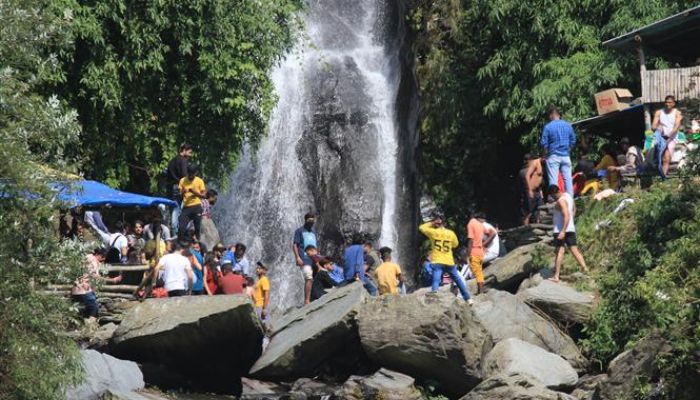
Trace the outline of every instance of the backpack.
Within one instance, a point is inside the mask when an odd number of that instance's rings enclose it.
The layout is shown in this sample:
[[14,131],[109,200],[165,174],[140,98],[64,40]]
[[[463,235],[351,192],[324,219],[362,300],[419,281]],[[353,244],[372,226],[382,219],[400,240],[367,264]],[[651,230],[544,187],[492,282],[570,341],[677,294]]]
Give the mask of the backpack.
[[111,244],[110,247],[107,252],[105,262],[109,264],[117,264],[121,263],[121,250],[114,247],[115,244],[119,237],[124,235],[122,235],[121,234],[116,236],[114,240]]

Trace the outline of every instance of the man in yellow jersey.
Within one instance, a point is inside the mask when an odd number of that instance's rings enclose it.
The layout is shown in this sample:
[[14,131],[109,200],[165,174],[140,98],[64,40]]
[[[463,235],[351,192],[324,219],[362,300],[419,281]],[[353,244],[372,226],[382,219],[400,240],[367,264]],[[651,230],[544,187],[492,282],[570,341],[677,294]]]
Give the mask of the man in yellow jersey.
[[257,262],[256,273],[258,277],[258,281],[254,287],[254,292],[253,296],[256,314],[263,322],[266,321],[268,311],[270,295],[270,283],[266,275],[267,271],[267,267],[260,262]]
[[206,197],[206,190],[204,182],[200,177],[196,176],[198,169],[195,165],[188,165],[187,170],[187,176],[182,178],[179,183],[179,189],[183,199],[182,203],[183,207],[179,219],[179,224],[178,239],[183,240],[187,231],[187,226],[190,220],[193,222],[195,232],[194,235],[198,241],[200,237],[202,214],[202,199]]
[[473,301],[461,277],[456,268],[452,250],[457,247],[459,243],[456,235],[452,230],[448,229],[443,226],[443,216],[439,213],[435,213],[430,221],[423,223],[418,230],[430,239],[431,245],[430,259],[432,264],[432,292],[437,292],[442,276],[444,271],[448,273],[461,292],[463,298],[471,305]]

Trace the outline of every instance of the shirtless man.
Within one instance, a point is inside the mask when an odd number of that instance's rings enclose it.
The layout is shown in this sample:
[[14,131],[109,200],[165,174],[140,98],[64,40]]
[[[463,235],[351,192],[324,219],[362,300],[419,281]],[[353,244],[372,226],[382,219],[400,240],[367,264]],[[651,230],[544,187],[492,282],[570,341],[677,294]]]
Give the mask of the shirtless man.
[[543,180],[543,172],[541,159],[537,157],[533,157],[529,154],[525,154],[525,164],[521,174],[521,177],[524,190],[522,201],[523,225],[529,225],[532,217],[534,217],[535,223],[539,223],[539,207],[542,203],[543,199],[541,187]]
[[670,164],[676,144],[676,137],[683,118],[681,112],[675,108],[676,102],[674,96],[668,95],[665,99],[665,107],[661,110],[657,110],[654,116],[652,127],[653,131],[660,130],[663,137],[666,141],[666,148],[662,156],[662,171],[664,176],[667,176]]

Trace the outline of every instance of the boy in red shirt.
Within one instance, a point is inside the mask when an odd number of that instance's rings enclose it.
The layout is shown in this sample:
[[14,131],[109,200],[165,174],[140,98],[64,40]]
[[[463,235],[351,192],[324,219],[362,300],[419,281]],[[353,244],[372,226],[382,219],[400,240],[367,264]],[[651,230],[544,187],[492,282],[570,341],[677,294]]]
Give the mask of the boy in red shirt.
[[222,275],[219,280],[219,286],[221,293],[226,294],[240,294],[244,293],[247,283],[240,270],[233,271],[232,264],[228,263],[222,266]]

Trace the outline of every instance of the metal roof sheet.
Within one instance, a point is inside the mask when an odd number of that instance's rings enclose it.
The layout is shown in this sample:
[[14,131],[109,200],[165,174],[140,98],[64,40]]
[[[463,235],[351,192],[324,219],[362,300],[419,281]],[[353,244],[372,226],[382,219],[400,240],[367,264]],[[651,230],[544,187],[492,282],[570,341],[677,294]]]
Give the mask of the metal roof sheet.
[[700,5],[655,22],[615,38],[603,42],[603,46],[619,51],[627,51],[636,49],[638,42],[636,37],[639,37],[644,47],[653,53],[669,57],[695,61],[700,55],[700,46],[696,46],[700,39]]

